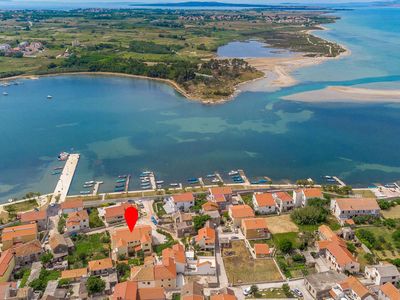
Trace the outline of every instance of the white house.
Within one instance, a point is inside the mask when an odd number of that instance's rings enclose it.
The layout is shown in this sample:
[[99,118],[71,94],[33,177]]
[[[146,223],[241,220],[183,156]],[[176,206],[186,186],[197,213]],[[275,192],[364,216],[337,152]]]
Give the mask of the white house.
[[348,219],[358,216],[366,216],[366,215],[375,217],[379,217],[380,213],[380,208],[375,198],[339,198],[337,199],[332,199],[330,207],[333,215],[341,222],[343,222]]
[[336,299],[341,299],[362,300],[375,300],[375,298],[368,289],[368,288],[361,283],[356,277],[350,276],[341,282],[337,283],[330,291],[330,296]]
[[389,282],[395,285],[400,281],[400,274],[396,266],[393,265],[389,263],[385,263],[387,264],[383,264],[368,266],[365,267],[365,277],[373,281],[375,285],[382,285]]
[[197,260],[189,261],[188,268],[185,274],[194,276],[195,275],[199,276],[214,275],[216,274],[216,264],[215,257],[213,256],[208,256],[206,257],[198,257],[198,259]]
[[88,214],[86,210],[81,211],[69,213],[67,218],[66,221],[66,230],[68,233],[72,233],[87,229],[89,228],[89,218]]
[[281,213],[286,212],[292,210],[294,207],[294,201],[292,197],[286,192],[275,192],[277,193],[273,193],[273,197],[276,203],[276,206],[280,214]]
[[169,201],[170,206],[172,206],[175,212],[179,210],[182,211],[188,212],[193,205],[194,207],[195,201],[194,197],[192,193],[188,192],[189,193],[177,194],[179,195],[174,195],[168,198],[168,203]]
[[303,207],[307,205],[307,203],[308,199],[317,198],[323,198],[322,189],[320,188],[305,188],[303,189],[295,190],[293,194],[293,197],[295,202],[295,206],[298,207]]
[[272,193],[254,193],[252,199],[254,210],[260,214],[271,214],[276,213],[276,204],[274,199],[272,195]]

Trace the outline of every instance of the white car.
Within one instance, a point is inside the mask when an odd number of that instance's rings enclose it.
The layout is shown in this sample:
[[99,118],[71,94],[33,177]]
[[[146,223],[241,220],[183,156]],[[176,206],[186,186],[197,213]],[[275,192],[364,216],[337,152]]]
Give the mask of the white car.
[[244,295],[247,296],[251,294],[251,287],[248,287],[244,289],[243,292]]

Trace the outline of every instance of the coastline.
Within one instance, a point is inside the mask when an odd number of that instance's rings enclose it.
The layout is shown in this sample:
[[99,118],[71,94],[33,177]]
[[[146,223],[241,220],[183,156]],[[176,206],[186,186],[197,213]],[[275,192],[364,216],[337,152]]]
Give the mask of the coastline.
[[[182,88],[179,84],[172,80],[168,79],[123,73],[107,72],[90,72],[86,71],[78,72],[66,72],[43,74],[38,75],[32,74],[25,74],[4,78],[0,78],[0,82],[21,79],[37,79],[42,77],[76,75],[114,76],[159,81],[167,84],[174,88],[177,92],[190,101],[196,101],[208,105],[222,104],[232,100],[243,91],[239,88],[246,85],[250,86],[254,83],[266,80],[265,90],[269,91],[292,86],[298,83],[296,79],[290,74],[298,69],[305,67],[319,64],[332,59],[339,59],[351,55],[351,51],[341,44],[337,44],[345,51],[334,57],[323,56],[319,57],[306,57],[307,53],[299,53],[292,56],[284,57],[278,57],[243,58],[244,60],[257,70],[265,75],[257,78],[241,82],[235,85],[233,93],[229,97],[215,98],[206,98],[196,97],[190,94]],[[318,30],[331,30],[321,25]],[[305,33],[312,35],[314,30],[306,30]],[[215,58],[218,59],[217,55]]]

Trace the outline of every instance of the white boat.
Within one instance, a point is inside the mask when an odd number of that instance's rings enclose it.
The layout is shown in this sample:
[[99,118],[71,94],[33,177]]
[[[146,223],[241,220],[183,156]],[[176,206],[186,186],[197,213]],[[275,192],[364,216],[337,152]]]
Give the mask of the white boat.
[[89,181],[85,182],[85,184],[94,184],[96,182],[94,181]]
[[230,176],[237,175],[240,173],[237,171],[231,170],[228,174]]
[[49,96],[48,94],[47,99],[52,99],[53,98],[50,94]]
[[163,184],[165,182],[162,180],[160,180],[155,182],[158,184]]
[[215,178],[212,180],[212,183],[216,183],[220,182],[219,179]]
[[9,94],[7,92],[3,92],[3,95],[6,96]]
[[171,183],[170,186],[175,187],[179,186],[179,184],[177,183]]
[[13,199],[8,199],[9,204],[10,203],[14,201]]
[[58,156],[58,160],[61,161],[67,160],[69,156],[69,153],[65,152],[61,152]]

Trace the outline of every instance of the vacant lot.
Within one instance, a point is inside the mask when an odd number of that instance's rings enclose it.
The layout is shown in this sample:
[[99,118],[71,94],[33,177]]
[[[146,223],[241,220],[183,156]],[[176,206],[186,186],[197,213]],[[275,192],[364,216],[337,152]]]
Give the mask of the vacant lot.
[[388,210],[381,210],[383,217],[388,218],[396,219],[400,219],[400,205],[396,205],[398,206],[393,207]]
[[268,217],[267,220],[268,228],[272,234],[286,233],[289,232],[298,232],[299,230],[298,226],[294,223],[292,221],[290,217],[290,215],[280,215],[282,216],[278,216]]
[[248,251],[243,241],[233,241],[231,249],[226,249],[223,254],[224,263],[229,282],[233,284],[244,283],[264,282],[282,280],[282,278],[273,260],[271,259],[264,259],[254,260]]

